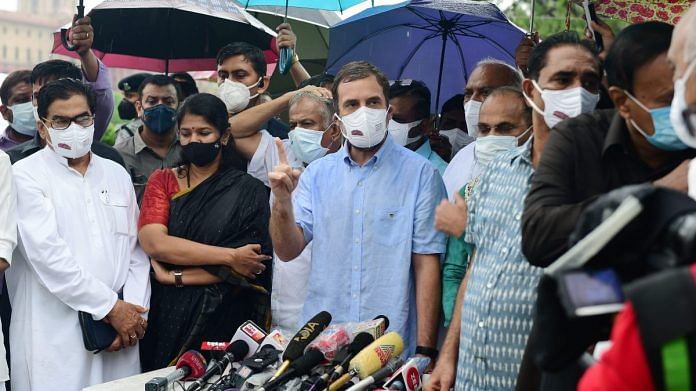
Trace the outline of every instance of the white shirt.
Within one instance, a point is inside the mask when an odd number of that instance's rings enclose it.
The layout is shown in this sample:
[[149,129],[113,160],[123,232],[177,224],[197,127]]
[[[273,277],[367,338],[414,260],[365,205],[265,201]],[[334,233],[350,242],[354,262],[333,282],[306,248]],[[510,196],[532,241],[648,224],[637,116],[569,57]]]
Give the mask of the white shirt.
[[[4,259],[9,265],[12,261],[12,254],[17,242],[17,234],[15,213],[16,209],[16,198],[13,180],[10,160],[7,154],[0,150],[0,258]],[[5,350],[4,343],[0,342],[0,385],[9,379],[9,372],[7,363],[5,357]],[[0,326],[0,341],[3,341],[2,329]]]
[[446,188],[449,200],[454,202],[454,195],[457,193],[473,178],[481,174],[482,168],[475,160],[475,141],[458,152],[450,162],[443,176],[443,180]]
[[149,307],[150,290],[148,258],[137,243],[137,221],[139,212],[130,177],[122,167],[113,162],[92,154],[85,176],[68,166],[67,161],[47,147],[13,166],[18,196],[17,206],[19,241],[12,267],[6,275],[13,313],[10,329],[12,388],[18,390],[37,390],[52,389],[68,391],[79,390],[87,386],[137,374],[140,370],[138,347],[130,347],[114,353],[102,352],[95,355],[84,348],[77,312],[86,311],[99,320],[106,316],[117,300],[117,292],[122,291],[125,302]]
[[[288,262],[282,262],[274,252],[273,269],[273,280],[271,297],[272,327],[280,329],[289,338],[297,332],[297,324],[307,293],[307,283],[311,266],[311,243],[309,243],[298,257]],[[272,171],[274,167],[278,165],[280,160],[274,139],[267,131],[261,130],[262,137],[259,145],[247,168],[248,173],[261,181],[269,188],[268,172]],[[282,140],[289,163],[292,167],[301,167],[301,163],[295,158],[287,140]]]
[[[258,147],[248,164],[247,171],[250,175],[262,181],[266,186],[270,188],[268,173],[274,169],[274,167],[278,165],[280,160],[276,146],[274,137],[265,130],[260,130],[261,139]],[[301,168],[302,164],[295,157],[290,147],[289,140],[282,140],[289,166],[296,168]]]

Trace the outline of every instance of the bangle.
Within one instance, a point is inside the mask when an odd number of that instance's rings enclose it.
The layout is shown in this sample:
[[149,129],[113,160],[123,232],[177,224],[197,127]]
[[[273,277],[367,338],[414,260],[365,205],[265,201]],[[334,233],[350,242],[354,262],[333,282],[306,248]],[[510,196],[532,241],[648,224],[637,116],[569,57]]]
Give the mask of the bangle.
[[176,288],[180,288],[184,287],[183,280],[182,278],[183,274],[181,269],[176,269],[178,270],[174,270],[175,284]]
[[292,61],[292,65],[293,65],[299,62],[300,60],[298,56],[297,52],[294,52],[293,54]]
[[417,346],[415,351],[415,355],[416,354],[422,355],[428,357],[432,360],[435,361],[438,355],[438,350],[434,348],[421,346]]

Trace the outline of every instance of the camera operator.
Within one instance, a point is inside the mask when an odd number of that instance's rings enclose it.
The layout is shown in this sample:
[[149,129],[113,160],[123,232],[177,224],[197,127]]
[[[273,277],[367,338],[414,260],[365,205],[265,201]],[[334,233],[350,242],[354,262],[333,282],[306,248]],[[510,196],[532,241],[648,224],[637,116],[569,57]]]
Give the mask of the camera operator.
[[[670,304],[658,310],[661,314],[667,309],[677,313],[677,318],[653,317],[649,316],[656,308],[642,307],[640,302],[629,302],[616,320],[612,333],[612,348],[603,355],[599,363],[586,372],[578,387],[581,391],[600,390],[635,390],[674,389],[675,384],[689,388],[689,377],[685,377],[687,384],[682,383],[685,374],[694,377],[694,363],[684,365],[683,358],[694,353],[695,338],[693,324],[690,330],[688,323],[696,317],[692,305],[686,312],[675,308],[693,296],[696,285],[696,263],[686,268],[672,270],[650,277],[641,283],[644,290],[655,287],[668,288],[682,283],[678,297],[666,297]],[[672,104],[671,123],[682,140],[690,146],[696,145],[694,134],[696,122],[696,41],[696,7],[692,7],[675,28],[668,56],[674,67],[675,92]],[[666,340],[675,336],[666,335],[664,330],[651,339],[650,324],[651,319],[670,329],[680,328],[688,335],[678,335],[662,344],[654,339]],[[635,292],[640,292],[641,287],[637,286]],[[682,224],[682,228],[686,228],[687,224]]]

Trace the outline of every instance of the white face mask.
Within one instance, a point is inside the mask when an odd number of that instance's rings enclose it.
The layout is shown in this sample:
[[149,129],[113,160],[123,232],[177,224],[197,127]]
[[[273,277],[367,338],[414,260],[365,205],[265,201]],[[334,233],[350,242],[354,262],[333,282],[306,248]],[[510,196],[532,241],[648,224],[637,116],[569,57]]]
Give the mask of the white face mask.
[[51,140],[50,145],[54,152],[65,158],[73,159],[82,157],[89,153],[93,139],[94,131],[94,124],[85,128],[73,122],[69,127],[63,130],[56,130],[47,126],[48,132]]
[[464,106],[465,116],[468,135],[474,138],[478,138],[478,128],[479,116],[480,108],[483,103],[472,99],[465,103]]
[[354,112],[348,115],[341,117],[335,115],[339,122],[343,136],[354,146],[360,148],[371,148],[383,141],[387,131],[387,121],[388,109],[374,109],[363,106]]
[[33,114],[33,105],[31,101],[7,107],[12,111],[12,120],[11,125],[14,130],[23,135],[34,137],[37,131],[37,127],[35,118]]
[[[686,97],[686,84],[696,68],[696,59],[687,68],[687,69],[681,78],[676,81],[674,87],[674,94],[671,106],[670,117],[670,121],[678,137],[687,145],[693,148],[696,148],[696,136],[690,133],[686,122],[683,116],[683,111],[687,108]],[[693,117],[690,120],[695,121]]]
[[536,112],[543,116],[548,127],[552,128],[561,121],[566,119],[575,117],[581,114],[593,111],[600,99],[599,94],[594,94],[590,92],[582,87],[558,90],[541,89],[537,82],[532,80],[534,87],[540,92],[545,108],[543,111],[525,94],[527,101]]
[[259,78],[256,83],[250,86],[247,86],[242,83],[225,79],[223,83],[218,88],[218,95],[225,104],[228,112],[234,114],[243,111],[249,104],[250,100],[258,96],[258,93],[252,96],[250,94],[250,90],[258,85],[263,78]]
[[408,145],[421,139],[423,137],[422,133],[415,137],[409,137],[410,130],[418,126],[422,123],[422,120],[415,121],[410,123],[400,123],[393,120],[389,120],[388,129],[390,134],[394,139],[397,144],[404,146]]
[[288,135],[290,142],[290,146],[293,152],[298,159],[307,164],[324,156],[328,153],[328,148],[324,148],[321,144],[324,132],[299,127],[295,127]]
[[476,143],[474,151],[477,163],[485,167],[497,156],[502,153],[509,151],[515,148],[519,145],[519,141],[532,129],[531,125],[528,129],[519,136],[508,136],[490,135],[483,137],[476,138]]

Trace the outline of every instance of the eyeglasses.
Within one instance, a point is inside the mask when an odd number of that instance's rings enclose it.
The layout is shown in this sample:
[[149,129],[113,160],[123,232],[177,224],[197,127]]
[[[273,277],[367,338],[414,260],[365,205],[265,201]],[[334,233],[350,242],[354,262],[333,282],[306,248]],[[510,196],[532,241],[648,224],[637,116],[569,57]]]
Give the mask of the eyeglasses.
[[60,117],[53,119],[49,119],[43,118],[44,124],[49,127],[56,130],[64,130],[68,128],[72,122],[84,128],[86,128],[94,124],[94,116],[87,114],[83,114],[76,117],[69,118],[65,117]]

